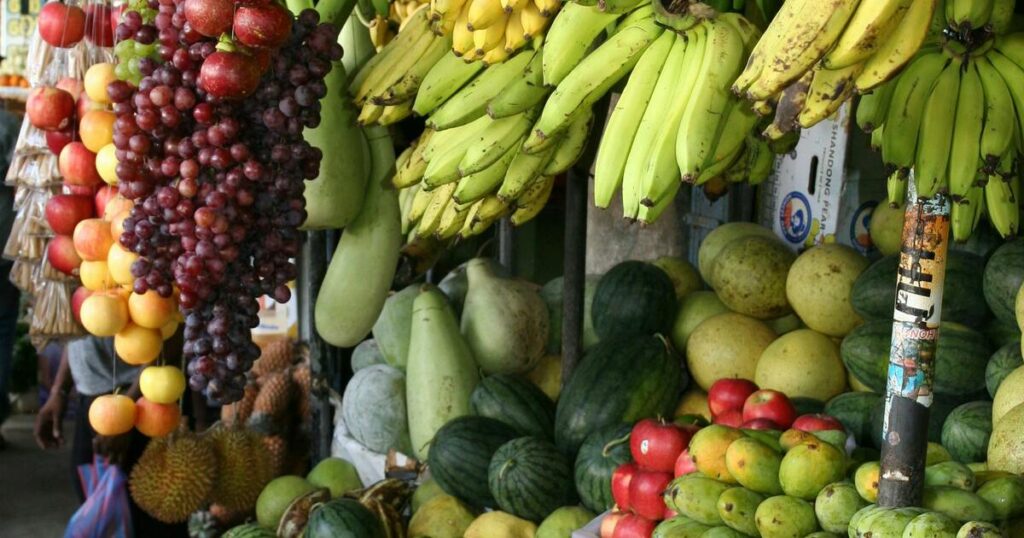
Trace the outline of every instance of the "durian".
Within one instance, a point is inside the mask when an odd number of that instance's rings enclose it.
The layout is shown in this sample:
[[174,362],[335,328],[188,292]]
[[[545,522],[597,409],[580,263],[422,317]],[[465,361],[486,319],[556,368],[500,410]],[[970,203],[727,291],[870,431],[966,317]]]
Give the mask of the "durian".
[[219,427],[212,430],[207,434],[217,460],[217,479],[210,494],[210,501],[233,511],[248,511],[254,508],[258,497],[263,488],[273,478],[271,455],[258,434],[245,429],[236,427]]
[[157,520],[167,523],[185,522],[191,513],[197,511],[205,505],[216,479],[217,463],[214,451],[207,441],[185,430],[165,437],[152,439],[131,472],[129,483],[130,492],[137,505]]

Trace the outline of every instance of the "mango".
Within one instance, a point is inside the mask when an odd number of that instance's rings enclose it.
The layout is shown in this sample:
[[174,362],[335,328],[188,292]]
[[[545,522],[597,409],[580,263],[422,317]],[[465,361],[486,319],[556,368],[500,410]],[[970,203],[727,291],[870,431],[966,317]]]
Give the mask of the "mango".
[[930,510],[940,512],[954,519],[963,523],[970,521],[993,521],[996,516],[995,508],[987,501],[974,493],[950,486],[925,487],[923,501],[923,506]]
[[967,466],[959,462],[953,461],[948,461],[926,467],[925,472],[925,486],[950,486],[969,491],[975,490],[975,475]]
[[854,485],[848,482],[837,482],[828,485],[820,492],[815,500],[814,507],[816,516],[821,527],[828,532],[842,533],[847,531],[852,517],[867,504],[859,495]]
[[534,538],[537,530],[536,524],[501,511],[494,511],[483,514],[475,519],[466,530],[463,538]]
[[977,495],[989,503],[994,508],[997,519],[1010,519],[1024,514],[1024,478],[1014,475],[992,479],[976,490]]
[[[855,513],[851,518],[849,524],[849,529],[855,530],[862,520],[872,515],[876,512],[885,509],[871,503],[870,505],[866,506]],[[850,532],[850,535],[853,536],[854,532]]]
[[757,532],[756,522],[754,518],[757,507],[764,501],[765,497],[744,487],[736,487],[725,491],[718,497],[717,506],[719,514],[725,525],[746,535],[756,536]]
[[810,534],[803,538],[840,538],[840,535],[835,534],[830,532],[823,531],[819,531]]
[[877,500],[881,469],[880,463],[876,461],[871,461],[860,466],[855,473],[854,478],[854,483],[857,490],[861,497],[872,504]]
[[880,538],[893,537],[901,537],[905,529],[914,518],[925,512],[919,508],[898,508],[881,510],[862,520],[855,529],[859,536],[868,536]]
[[949,452],[940,443],[930,442],[927,444],[926,459],[926,467],[947,461],[951,461],[953,459]]
[[572,532],[583,527],[597,516],[594,513],[584,508],[577,506],[565,506],[557,509],[544,519],[537,530],[535,538],[563,538],[572,534]]
[[845,448],[848,436],[845,431],[833,430],[824,430],[813,432],[813,435],[822,441],[824,441],[836,447],[841,451],[845,452]]
[[720,526],[709,529],[699,536],[701,538],[747,538],[747,536],[727,526]]
[[415,489],[411,499],[411,511],[414,514],[424,505],[430,500],[439,495],[443,495],[444,492],[438,484],[432,479],[427,479]]
[[915,517],[906,527],[901,538],[955,538],[960,524],[945,515],[937,512],[927,512]]
[[421,506],[410,521],[408,531],[408,538],[461,538],[474,521],[474,514],[462,503],[454,497],[442,494],[432,498]]
[[740,430],[726,426],[718,425],[711,425],[701,429],[693,436],[689,448],[690,454],[693,459],[698,470],[705,475],[711,478],[732,484],[737,484],[736,480],[729,471],[726,464],[726,453],[729,446],[735,441],[742,438],[743,434]]
[[971,521],[962,526],[957,533],[956,538],[1004,538],[1002,532],[993,524],[985,522]]
[[783,451],[779,440],[782,434],[782,432],[775,430],[757,430],[743,429],[742,431],[746,436],[757,440],[779,453]]
[[818,440],[812,433],[794,429],[789,429],[782,433],[779,439],[779,442],[782,449],[787,452],[796,446],[803,443]]
[[706,531],[713,528],[684,516],[677,516],[661,522],[655,529],[651,538],[699,538]]
[[824,487],[843,478],[845,470],[845,454],[836,447],[828,443],[817,441],[801,444],[793,448],[783,457],[779,470],[779,480],[785,494],[807,500],[814,500]]
[[975,471],[975,484],[976,488],[979,488],[988,482],[999,478],[1017,476],[1015,474],[1003,471],[994,471],[982,470],[980,471]]
[[972,471],[976,473],[976,475],[982,471],[989,471],[987,462],[971,462],[966,464]]
[[763,538],[781,538],[802,537],[816,531],[818,527],[813,508],[810,503],[798,498],[784,495],[767,498],[758,507],[755,513],[756,528]]
[[681,515],[685,516],[705,525],[714,526],[723,525],[723,521],[719,515],[717,507],[717,500],[722,493],[730,488],[729,484],[705,476],[695,475],[686,475],[673,481],[664,494],[667,506]]
[[779,469],[782,459],[780,454],[765,444],[751,437],[746,437],[734,441],[728,448],[726,452],[726,463],[728,471],[741,485],[756,492],[771,495],[781,494],[782,490],[778,477]]

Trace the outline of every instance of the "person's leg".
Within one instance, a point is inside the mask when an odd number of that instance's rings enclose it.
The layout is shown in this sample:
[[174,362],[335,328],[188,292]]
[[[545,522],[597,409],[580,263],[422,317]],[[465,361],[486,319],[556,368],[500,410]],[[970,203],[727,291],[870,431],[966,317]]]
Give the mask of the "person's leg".
[[[8,280],[4,278],[0,283],[0,427],[10,414],[10,401],[8,393],[13,362],[13,350],[15,341],[20,291]],[[6,445],[1,434],[0,435],[0,450]]]
[[85,494],[78,473],[78,465],[91,464],[93,460],[93,438],[95,434],[88,422],[87,413],[93,397],[79,395],[77,399],[77,406],[74,417],[74,431],[72,435],[71,460],[71,471],[74,488],[79,499],[80,503],[85,501]]

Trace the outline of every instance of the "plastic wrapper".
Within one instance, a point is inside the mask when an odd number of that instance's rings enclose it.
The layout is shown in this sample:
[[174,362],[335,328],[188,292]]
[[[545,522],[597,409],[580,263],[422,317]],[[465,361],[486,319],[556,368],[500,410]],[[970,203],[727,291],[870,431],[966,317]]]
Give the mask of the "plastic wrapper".
[[40,154],[49,154],[51,153],[46,142],[45,133],[31,124],[26,114],[19,131],[19,134],[14,153],[16,157],[21,156],[28,156]]
[[21,260],[15,260],[12,266],[10,273],[9,278],[14,285],[22,291],[28,294],[34,293],[34,287],[33,275],[35,267],[33,263]]
[[46,84],[49,80],[44,78],[44,74],[52,63],[55,49],[40,38],[38,31],[34,31],[27,55],[26,67],[24,75],[32,87]]
[[78,285],[73,282],[44,280],[36,283],[35,298],[32,310],[29,332],[33,345],[40,349],[50,342],[56,340],[65,340],[83,335],[84,331],[74,318],[71,305],[71,296]]

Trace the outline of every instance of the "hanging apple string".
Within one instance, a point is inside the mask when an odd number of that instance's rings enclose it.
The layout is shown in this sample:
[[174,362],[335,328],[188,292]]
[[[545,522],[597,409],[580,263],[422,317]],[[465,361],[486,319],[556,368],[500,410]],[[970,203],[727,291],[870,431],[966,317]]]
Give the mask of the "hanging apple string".
[[257,299],[266,294],[283,303],[291,297],[287,284],[298,275],[292,259],[298,254],[301,236],[296,227],[305,219],[303,180],[317,177],[322,153],[303,140],[302,131],[320,123],[320,99],[327,94],[324,78],[341,55],[337,27],[320,23],[318,14],[309,8],[295,18],[283,7],[273,2],[235,5],[232,0],[131,0],[116,31],[119,79],[108,87],[117,117],[114,128],[121,194],[136,202],[120,239],[123,245],[141,256],[132,266],[135,293],[153,290],[165,297],[176,294],[184,317],[184,355],[191,387],[224,404],[241,399],[248,371],[260,352],[251,337],[251,329],[259,324]]

